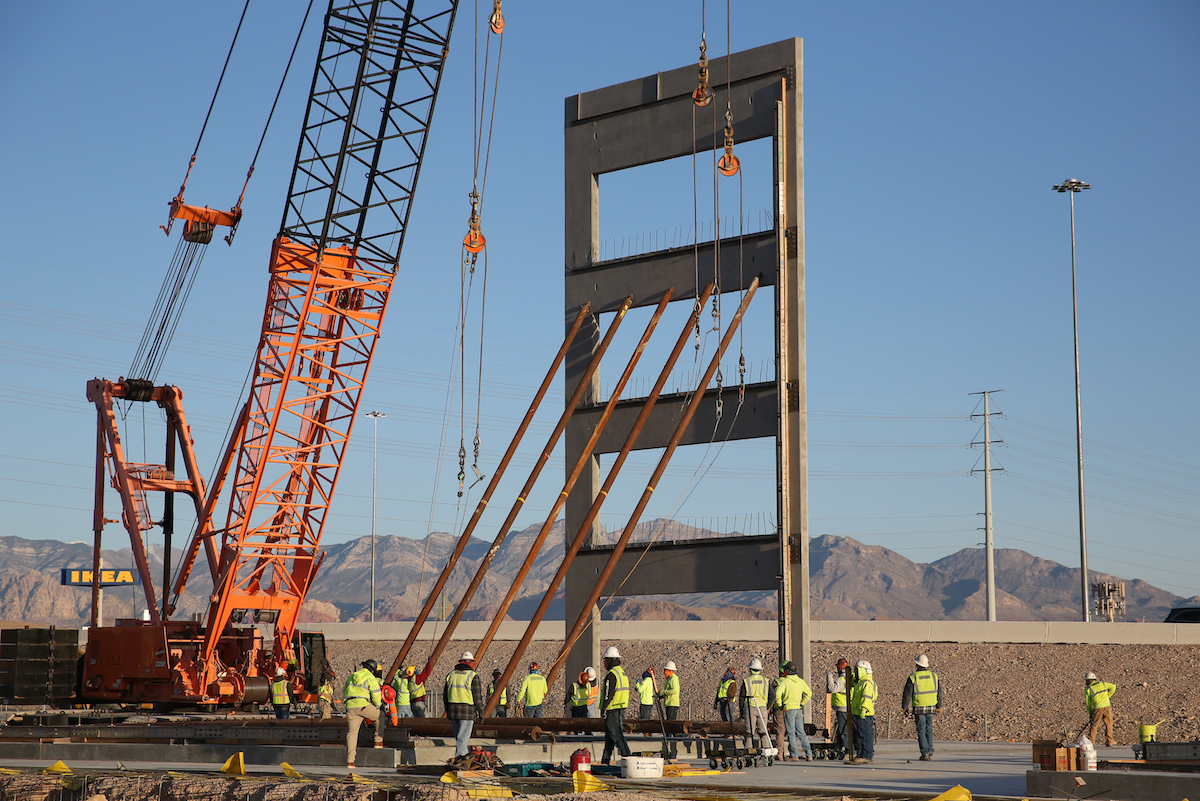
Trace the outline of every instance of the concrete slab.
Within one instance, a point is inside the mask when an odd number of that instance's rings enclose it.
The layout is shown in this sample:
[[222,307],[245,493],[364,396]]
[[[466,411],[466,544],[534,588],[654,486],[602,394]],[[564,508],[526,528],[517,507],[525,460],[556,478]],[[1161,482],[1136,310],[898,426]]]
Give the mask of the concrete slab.
[[[915,741],[880,741],[874,762],[869,765],[846,765],[838,761],[792,762],[710,776],[655,780],[652,784],[656,791],[677,787],[694,796],[698,787],[735,794],[739,789],[784,794],[805,790],[885,795],[904,794],[937,794],[957,784],[966,787],[977,797],[1025,798],[1030,796],[1035,784],[1026,785],[1031,766],[1031,744],[938,742],[933,762],[919,762]],[[123,750],[103,750],[94,744],[29,744],[6,744],[3,764],[12,768],[41,769],[61,758],[76,771],[114,771],[119,759],[130,771],[216,771],[236,746],[169,746],[160,753],[145,745],[115,747]],[[280,774],[279,763],[286,761],[298,770],[315,775],[345,775],[343,750],[335,748],[296,748],[264,747],[245,750],[248,772],[258,775]],[[355,774],[390,782],[399,779],[395,766],[410,758],[427,766],[441,763],[452,754],[453,743],[435,738],[419,742],[416,752],[407,756],[394,749],[361,749]],[[598,762],[603,741],[566,737],[554,743],[500,745],[500,757],[508,763],[527,761],[568,762],[572,752],[588,742]],[[1046,796],[1062,799],[1060,778],[1074,783],[1070,773],[1047,773]],[[629,738],[635,752],[657,751],[659,743],[651,738]],[[604,781],[617,787],[645,787],[646,781],[604,777]],[[1128,758],[1127,748],[1100,748],[1100,759]],[[1096,791],[1102,790],[1100,779],[1111,772],[1082,773]],[[1164,784],[1162,794],[1142,797],[1168,799],[1185,797]],[[707,768],[707,760],[682,759],[697,768]],[[1193,783],[1189,798],[1200,797],[1196,776],[1190,778]],[[211,749],[211,758],[201,758],[200,748]],[[1103,795],[1097,797],[1133,797],[1125,795]]]

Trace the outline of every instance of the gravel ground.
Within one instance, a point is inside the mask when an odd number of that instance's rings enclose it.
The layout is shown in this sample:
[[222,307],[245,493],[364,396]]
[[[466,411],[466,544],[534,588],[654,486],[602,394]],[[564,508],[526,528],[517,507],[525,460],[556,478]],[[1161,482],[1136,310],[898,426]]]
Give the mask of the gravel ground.
[[[825,673],[841,657],[870,660],[882,694],[875,713],[879,737],[913,738],[912,724],[901,716],[900,697],[917,653],[926,652],[943,685],[943,708],[934,725],[936,740],[1026,742],[1037,739],[1074,738],[1087,721],[1082,676],[1089,671],[1118,686],[1114,707],[1118,744],[1131,745],[1137,741],[1138,726],[1164,720],[1157,730],[1160,741],[1200,740],[1200,684],[1194,680],[1200,666],[1200,646],[1001,644],[814,643],[812,653],[814,700],[810,706],[813,723],[825,725]],[[743,642],[706,643],[633,641],[608,643],[620,647],[627,671],[636,679],[645,668],[653,666],[661,679],[661,667],[668,658],[677,662],[682,686],[681,718],[715,719],[712,702],[720,675],[731,665],[742,678],[750,659],[758,655],[769,667],[775,660],[775,647]],[[387,667],[397,654],[400,642],[328,641],[330,659],[342,680],[364,659],[374,658]],[[515,691],[530,659],[548,667],[557,654],[557,642],[534,641],[511,685]],[[474,642],[451,642],[430,684],[432,695],[440,696],[440,683],[463,650],[474,649]],[[498,641],[490,647],[478,669],[486,678],[494,667],[504,668],[516,643]],[[560,715],[565,691],[562,676],[551,690],[544,713]],[[433,648],[429,642],[417,643],[407,661],[420,667]]]

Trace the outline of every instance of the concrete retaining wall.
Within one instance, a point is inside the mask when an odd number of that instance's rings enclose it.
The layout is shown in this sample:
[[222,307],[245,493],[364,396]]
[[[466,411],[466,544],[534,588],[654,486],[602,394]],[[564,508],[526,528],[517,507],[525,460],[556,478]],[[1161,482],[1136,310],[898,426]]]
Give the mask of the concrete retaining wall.
[[[1058,621],[1008,622],[960,621],[812,621],[812,642],[895,642],[1120,644],[1139,645],[1200,645],[1200,625],[1152,623],[1091,623]],[[777,638],[778,625],[771,621],[602,621],[601,638],[607,641],[719,641],[774,642]],[[303,629],[323,631],[329,640],[369,640],[392,641],[406,639],[412,627],[411,622],[315,624]],[[454,638],[461,640],[481,640],[489,623],[476,621],[459,623]],[[563,640],[566,628],[563,621],[544,621],[537,629],[534,640]],[[520,639],[528,623],[508,620],[500,625],[496,640],[513,641]],[[419,637],[424,641],[439,638],[446,628],[444,623],[426,623]]]

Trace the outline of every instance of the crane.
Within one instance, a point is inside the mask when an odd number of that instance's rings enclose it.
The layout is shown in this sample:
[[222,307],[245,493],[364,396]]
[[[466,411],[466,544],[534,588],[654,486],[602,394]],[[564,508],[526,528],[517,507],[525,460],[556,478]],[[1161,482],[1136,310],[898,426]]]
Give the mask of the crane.
[[[287,672],[295,698],[314,700],[324,648],[321,634],[298,632],[298,615],[321,564],[320,544],[396,274],[456,14],[457,0],[330,0],[280,229],[271,248],[266,303],[250,389],[210,487],[199,474],[179,388],[137,379],[88,381],[87,396],[97,407],[96,556],[103,524],[103,474],[122,496],[122,516],[148,603],[146,618],[91,628],[81,670],[79,696],[86,701],[180,705],[245,705],[266,699],[270,679],[280,667]],[[168,593],[166,568],[160,602],[150,574],[144,532],[160,522],[168,535],[177,491],[191,497],[198,520]],[[166,455],[162,464],[132,463],[125,456],[113,406],[117,401],[158,403],[168,426]],[[175,620],[176,605],[203,549],[213,585],[202,620]],[[210,240],[212,227],[236,225],[241,214],[201,213],[180,199],[171,206],[173,217],[185,220],[185,236]],[[147,492],[166,493],[163,520],[151,520]],[[187,470],[187,480],[174,478],[178,458]]]

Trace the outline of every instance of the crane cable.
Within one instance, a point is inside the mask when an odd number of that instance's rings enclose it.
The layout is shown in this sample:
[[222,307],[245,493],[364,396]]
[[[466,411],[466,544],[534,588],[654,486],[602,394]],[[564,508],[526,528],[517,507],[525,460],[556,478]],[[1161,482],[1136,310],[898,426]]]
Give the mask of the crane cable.
[[[481,444],[480,433],[483,358],[485,335],[484,329],[488,263],[486,240],[480,230],[480,218],[486,185],[502,54],[504,23],[500,0],[493,0],[493,11],[488,20],[490,32],[500,36],[486,149],[483,145],[481,121],[486,106],[487,76],[486,67],[490,60],[490,36],[485,44],[483,92],[479,88],[479,3],[475,1],[475,37],[472,108],[473,120],[473,183],[470,198],[472,206],[467,237],[463,238],[460,281],[460,307],[453,341],[459,356],[458,363],[451,359],[451,373],[448,379],[438,458],[426,527],[427,534],[418,586],[418,600],[423,594],[423,580],[428,559],[429,537],[432,533],[449,422],[451,418],[451,400],[456,394],[456,386],[464,402],[460,405],[460,435],[458,487],[454,529],[460,528],[465,511],[464,497],[471,488],[466,486],[465,407],[465,331],[478,253],[483,252],[483,272],[480,323],[479,367],[476,397],[476,422],[473,469],[476,477],[473,487],[486,478],[477,466]],[[461,376],[461,384],[455,379]]]
[[[139,344],[127,373],[128,377],[156,381],[195,282],[209,242],[190,240],[181,237]],[[310,0],[266,121],[240,196],[234,209],[239,212],[251,176],[296,53],[304,29],[313,6]],[[188,167],[187,173],[176,200],[182,202],[185,187],[212,113],[249,5],[247,0],[236,30]],[[235,233],[232,229],[225,239],[231,244]],[[164,229],[169,231],[170,223]]]
[[[471,211],[468,224],[469,230],[463,241],[463,259],[464,271],[460,293],[461,343],[460,351],[462,386],[465,401],[466,381],[465,348],[466,318],[470,291],[479,254],[483,252],[483,278],[480,305],[479,351],[472,470],[476,476],[472,488],[486,478],[479,468],[482,384],[485,337],[485,315],[488,260],[485,238],[480,229],[494,127],[496,103],[502,59],[504,23],[500,0],[493,0],[493,10],[488,21],[489,35],[485,38],[482,70],[483,84],[480,88],[479,41],[479,1],[475,0],[475,36],[472,109],[473,119],[473,181],[470,195]],[[466,477],[465,403],[461,407],[458,489],[458,498],[464,498]],[[492,34],[499,37],[490,110],[487,101],[491,43]],[[482,118],[489,114],[485,146]]]

